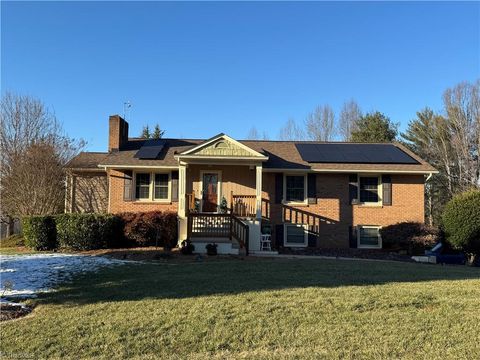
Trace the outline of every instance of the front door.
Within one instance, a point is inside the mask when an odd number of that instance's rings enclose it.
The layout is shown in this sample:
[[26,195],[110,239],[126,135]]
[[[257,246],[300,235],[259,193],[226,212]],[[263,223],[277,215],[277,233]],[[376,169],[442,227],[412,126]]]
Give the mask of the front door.
[[207,173],[203,173],[202,184],[202,212],[216,212],[218,209],[218,173],[209,173],[205,172]]

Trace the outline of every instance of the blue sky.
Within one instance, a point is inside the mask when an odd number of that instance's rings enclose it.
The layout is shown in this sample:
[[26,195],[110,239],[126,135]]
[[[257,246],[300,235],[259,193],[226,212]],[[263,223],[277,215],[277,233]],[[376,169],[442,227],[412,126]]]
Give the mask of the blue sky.
[[222,131],[236,138],[245,138],[252,125],[276,139],[280,127],[291,117],[300,122],[318,105],[328,103],[338,112],[344,101],[354,98],[365,111],[380,110],[404,128],[417,111],[426,106],[440,110],[442,91],[462,81],[472,81],[480,77],[480,3],[386,2],[352,3],[228,2],[194,3],[140,2],[1,2],[1,93],[9,90],[38,97],[53,109],[69,134],[86,140],[90,151],[104,151],[107,145],[108,115],[122,112],[124,101],[129,100],[133,105],[128,117],[131,136],[138,136],[143,125],[159,123],[169,137],[209,137]]

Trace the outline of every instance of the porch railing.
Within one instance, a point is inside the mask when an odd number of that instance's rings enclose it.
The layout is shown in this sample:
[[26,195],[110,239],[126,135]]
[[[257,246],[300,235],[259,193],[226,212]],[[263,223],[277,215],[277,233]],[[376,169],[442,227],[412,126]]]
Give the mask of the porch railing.
[[192,193],[187,193],[186,196],[186,210],[187,214],[194,212],[196,210],[195,199],[195,191],[192,191]]
[[195,237],[210,238],[231,238],[231,228],[230,230],[231,222],[231,214],[218,214],[214,213],[210,214],[204,213],[191,213],[188,215],[187,234],[189,238]]
[[322,217],[319,215],[303,210],[286,205],[282,205],[282,218],[284,222],[288,222],[294,224],[298,224],[309,225],[309,230],[310,232],[318,234],[320,229],[320,225]]
[[[256,195],[234,195],[232,191],[230,198],[231,210],[232,214],[242,217],[256,217]],[[264,218],[270,218],[270,205],[269,200],[261,198],[261,216]]]
[[247,255],[248,255],[249,249],[249,226],[241,221],[239,218],[232,214],[231,217],[231,237],[236,239],[239,242],[240,246],[245,248],[246,250]]
[[231,213],[225,214],[189,213],[187,221],[187,235],[189,239],[196,238],[227,238],[231,240],[235,238],[241,247],[245,247],[248,255],[249,226],[241,221],[241,219]]

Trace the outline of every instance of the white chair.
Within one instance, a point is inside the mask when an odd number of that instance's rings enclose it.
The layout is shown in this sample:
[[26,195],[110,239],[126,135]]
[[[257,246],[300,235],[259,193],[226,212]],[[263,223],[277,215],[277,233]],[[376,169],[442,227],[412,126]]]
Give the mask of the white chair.
[[262,251],[271,251],[271,235],[269,234],[261,234],[260,249]]

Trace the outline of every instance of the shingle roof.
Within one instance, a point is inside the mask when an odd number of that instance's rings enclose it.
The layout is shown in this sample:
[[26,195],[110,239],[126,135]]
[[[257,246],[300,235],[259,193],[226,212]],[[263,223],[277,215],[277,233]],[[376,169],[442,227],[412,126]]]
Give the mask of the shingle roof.
[[[275,141],[239,140],[245,145],[269,157],[268,161],[263,163],[263,167],[267,169],[291,169],[339,171],[359,170],[398,171],[414,171],[433,172],[437,170],[399,143],[393,144],[418,161],[418,164],[385,164],[319,163],[309,163],[303,160],[296,146],[300,141]],[[205,141],[201,139],[164,139],[165,145],[157,159],[139,159],[134,157],[137,152],[145,143],[146,139],[131,139],[122,150],[108,153],[82,153],[73,160],[70,167],[85,167],[89,168],[100,165],[115,166],[178,166],[178,162],[174,155],[181,153]],[[320,143],[318,142],[301,142],[305,143]]]
[[68,162],[67,167],[73,169],[98,169],[98,165],[103,162],[106,157],[109,154],[105,152],[81,152],[81,153]]

